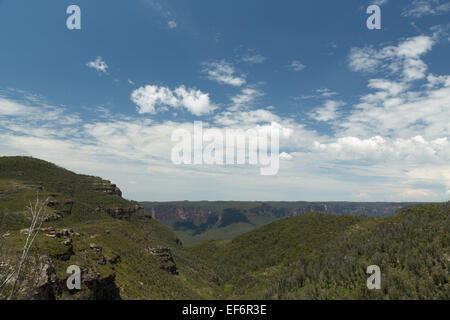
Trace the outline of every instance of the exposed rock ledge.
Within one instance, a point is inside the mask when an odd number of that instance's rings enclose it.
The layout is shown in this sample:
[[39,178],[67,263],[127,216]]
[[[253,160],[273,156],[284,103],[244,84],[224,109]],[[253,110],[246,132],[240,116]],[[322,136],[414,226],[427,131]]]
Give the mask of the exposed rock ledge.
[[174,261],[172,253],[168,247],[155,247],[151,248],[151,247],[146,249],[146,252],[151,255],[155,256],[159,258],[161,263],[161,269],[166,271],[171,274],[176,275],[178,275],[178,270],[175,261]]
[[94,190],[97,191],[104,192],[111,195],[117,195],[121,197],[122,197],[122,193],[120,189],[115,185],[117,184],[113,184],[109,181],[107,180],[103,180],[100,182],[94,182],[93,185]]
[[136,213],[139,211],[144,209],[143,207],[138,205],[134,205],[134,206],[127,208],[104,208],[98,207],[97,206],[96,211],[103,211],[107,213],[109,215],[114,218],[121,219],[128,219],[131,215]]

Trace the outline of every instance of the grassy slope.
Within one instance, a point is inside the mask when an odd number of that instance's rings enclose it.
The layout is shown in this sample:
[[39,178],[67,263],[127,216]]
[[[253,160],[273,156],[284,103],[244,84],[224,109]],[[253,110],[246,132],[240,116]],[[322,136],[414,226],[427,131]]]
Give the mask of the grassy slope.
[[[23,157],[1,157],[0,162],[0,209],[4,214],[0,227],[0,233],[10,233],[2,239],[3,249],[8,251],[9,256],[19,255],[26,236],[18,231],[29,226],[29,219],[24,211],[25,205],[36,197],[36,185],[44,188],[38,192],[44,197],[50,194],[52,200],[60,202],[58,206],[46,209],[48,214],[66,210],[63,202],[72,201],[71,212],[65,213],[63,218],[57,221],[44,223],[43,228],[50,227],[62,228],[69,227],[81,236],[72,236],[74,254],[70,256],[70,260],[53,259],[57,273],[60,278],[68,277],[65,273],[66,267],[73,264],[93,269],[104,277],[112,273],[116,273],[116,280],[122,298],[136,299],[179,298],[207,298],[212,296],[214,287],[209,280],[215,276],[194,259],[175,241],[176,237],[169,229],[151,218],[143,211],[134,214],[130,220],[115,219],[103,212],[95,211],[97,207],[108,208],[130,208],[138,203],[126,200],[117,195],[112,195],[93,190],[92,184],[101,182],[101,178],[79,175],[41,160]],[[68,246],[63,245],[62,240],[49,237],[42,231],[36,240],[30,257],[68,252]],[[145,254],[145,248],[159,246],[170,247],[180,275],[173,275],[160,268],[163,263],[157,257]],[[108,260],[120,255],[120,262],[115,264],[109,262],[104,265],[98,263],[99,255],[91,252],[90,243],[102,247],[102,255]]]

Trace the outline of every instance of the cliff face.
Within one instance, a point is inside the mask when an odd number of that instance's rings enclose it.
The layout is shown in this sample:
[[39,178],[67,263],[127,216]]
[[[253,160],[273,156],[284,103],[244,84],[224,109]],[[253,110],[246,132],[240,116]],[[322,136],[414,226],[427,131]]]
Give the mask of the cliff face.
[[201,220],[205,219],[209,216],[213,215],[217,215],[217,212],[199,207],[192,207],[188,208],[184,207],[180,207],[173,205],[168,205],[160,204],[162,205],[149,206],[151,207],[144,206],[151,214],[153,218],[161,221],[165,220],[188,221],[197,220]]
[[198,223],[205,222],[212,217],[216,217],[219,221],[230,210],[237,210],[245,215],[258,215],[263,216],[272,215],[277,218],[282,218],[292,216],[296,216],[314,211],[341,214],[347,214],[377,216],[385,216],[392,215],[398,210],[410,204],[406,203],[369,203],[347,202],[338,203],[334,202],[315,202],[289,203],[289,207],[270,203],[271,202],[255,202],[251,208],[239,209],[239,202],[229,203],[230,207],[223,209],[210,209],[210,203],[198,203],[192,202],[187,206],[177,204],[149,202],[144,202],[143,207],[150,212],[153,218],[160,221],[171,221],[186,222],[188,221]]
[[137,213],[139,212],[143,212],[143,207],[139,205],[133,205],[133,206],[126,208],[117,207],[111,208],[106,208],[98,207],[97,206],[96,211],[102,211],[114,218],[121,219],[130,219],[132,215]]
[[221,201],[213,202],[192,202],[184,201],[182,202],[143,202],[142,205],[151,215],[155,219],[166,225],[177,233],[186,245],[193,244],[205,240],[219,238],[232,238],[267,223],[284,218],[303,215],[310,212],[319,212],[339,214],[364,215],[376,217],[381,216],[391,216],[398,210],[412,204],[408,203],[382,203],[336,202],[225,202]]

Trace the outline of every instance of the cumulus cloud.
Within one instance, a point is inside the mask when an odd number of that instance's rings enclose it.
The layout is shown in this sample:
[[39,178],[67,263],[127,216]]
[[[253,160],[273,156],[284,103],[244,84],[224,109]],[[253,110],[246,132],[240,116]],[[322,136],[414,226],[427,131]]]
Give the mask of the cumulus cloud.
[[86,65],[88,68],[92,68],[98,71],[103,73],[107,73],[108,66],[101,56],[99,56],[93,61],[88,62]]
[[147,113],[156,114],[158,106],[162,108],[166,107],[179,108],[185,108],[191,113],[198,116],[211,113],[216,107],[210,100],[209,94],[196,89],[188,88],[182,85],[173,90],[167,87],[152,85],[146,85],[133,91],[131,95],[131,99],[137,106],[137,111],[141,114]]
[[207,75],[208,79],[215,81],[222,84],[226,84],[234,86],[241,86],[246,83],[245,77],[242,75],[235,75],[235,69],[232,64],[224,60],[220,61],[215,61],[207,62],[203,64],[204,67],[202,71]]

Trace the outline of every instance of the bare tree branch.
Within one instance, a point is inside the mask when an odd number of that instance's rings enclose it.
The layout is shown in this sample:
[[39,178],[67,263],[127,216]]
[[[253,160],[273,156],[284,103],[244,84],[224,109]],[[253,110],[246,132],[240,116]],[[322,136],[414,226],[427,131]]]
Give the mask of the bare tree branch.
[[33,244],[35,239],[39,232],[42,225],[43,221],[41,217],[41,213],[45,208],[48,198],[44,201],[39,201],[39,194],[37,194],[36,201],[34,208],[30,200],[27,210],[31,215],[32,219],[25,244],[23,249],[21,258],[18,266],[5,281],[0,287],[4,286],[14,275],[15,279],[9,298],[7,299],[11,300],[14,296],[17,284],[20,278],[22,269],[25,262],[27,258],[29,251]]

